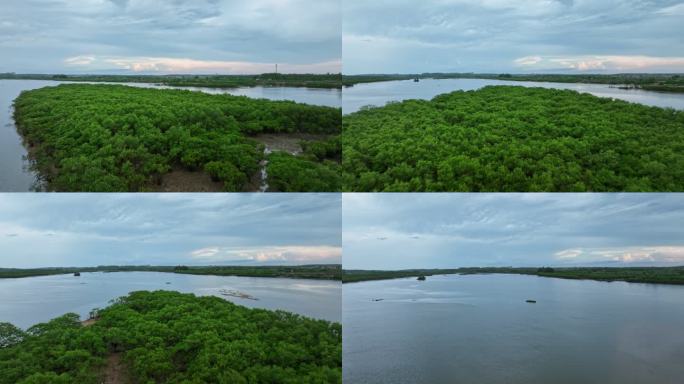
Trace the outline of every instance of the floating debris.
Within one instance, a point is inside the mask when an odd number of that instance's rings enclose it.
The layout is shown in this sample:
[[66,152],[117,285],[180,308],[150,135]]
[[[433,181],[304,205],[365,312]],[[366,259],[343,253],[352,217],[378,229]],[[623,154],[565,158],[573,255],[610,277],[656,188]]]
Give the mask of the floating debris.
[[372,301],[377,302],[382,301],[385,299],[379,298],[375,298],[377,299],[372,299]]
[[232,290],[222,289],[218,291],[221,295],[240,298],[245,299],[253,300],[257,300],[259,299],[243,292],[238,291],[236,290]]

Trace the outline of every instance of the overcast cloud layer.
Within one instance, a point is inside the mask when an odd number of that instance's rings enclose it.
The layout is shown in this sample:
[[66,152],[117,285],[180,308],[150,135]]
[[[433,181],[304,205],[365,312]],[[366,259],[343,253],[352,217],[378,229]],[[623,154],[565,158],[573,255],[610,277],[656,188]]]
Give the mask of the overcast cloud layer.
[[501,266],[684,265],[684,194],[666,194],[345,194],[343,198],[343,225],[344,269],[377,269],[444,268],[476,266]]
[[1,194],[0,199],[0,267],[92,266],[103,265],[178,265],[249,265],[341,263],[341,199],[339,194],[38,194]]
[[339,72],[341,67],[341,8],[338,0],[80,0],[3,0],[0,7],[0,72],[39,73],[217,73],[225,74],[272,72],[277,62],[281,72],[300,73]]
[[369,73],[482,72],[498,73],[555,72],[581,73],[592,72],[684,72],[684,40],[681,35],[684,22],[684,3],[680,0],[491,0],[476,1],[467,0],[344,0],[343,5],[343,40],[344,74]]

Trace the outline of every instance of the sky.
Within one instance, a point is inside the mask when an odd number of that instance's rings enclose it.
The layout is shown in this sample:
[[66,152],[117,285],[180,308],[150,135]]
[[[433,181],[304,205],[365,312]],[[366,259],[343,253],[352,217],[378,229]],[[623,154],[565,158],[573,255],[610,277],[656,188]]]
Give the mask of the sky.
[[397,269],[508,266],[520,267],[561,266],[652,266],[684,265],[684,194],[675,193],[623,194],[560,194],[487,194],[375,194],[345,194],[343,198],[343,265],[345,269],[370,269],[393,270]]
[[344,0],[343,5],[343,53],[345,74],[449,72],[506,73],[579,73],[684,72],[684,40],[682,36],[684,21],[684,2],[680,0],[460,0]]
[[275,63],[279,63],[279,72],[296,73],[339,73],[341,69],[341,11],[340,0],[71,0],[3,0],[0,9],[0,72],[33,73],[100,73],[135,74],[194,73],[247,74],[273,72]]
[[0,268],[22,268],[68,266],[128,265],[277,265],[341,263],[341,196],[337,194],[184,194],[0,194]]

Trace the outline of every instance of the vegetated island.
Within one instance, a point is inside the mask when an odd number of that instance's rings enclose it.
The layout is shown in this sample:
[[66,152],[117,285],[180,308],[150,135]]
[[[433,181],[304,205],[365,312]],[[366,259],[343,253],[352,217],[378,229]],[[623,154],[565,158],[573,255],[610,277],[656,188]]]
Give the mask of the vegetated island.
[[645,106],[571,91],[513,86],[488,86],[476,91],[458,91],[437,96],[431,100],[409,100],[375,108],[370,107],[343,117],[343,190],[348,191],[486,191],[509,192],[541,191],[545,192],[576,191],[684,191],[684,111]]
[[292,278],[305,279],[341,280],[342,269],[340,264],[318,264],[314,265],[280,266],[153,266],[108,266],[86,267],[63,267],[24,269],[6,268],[0,268],[0,278],[19,278],[37,276],[68,274],[91,272],[158,272],[201,275],[258,277]]
[[630,73],[624,74],[509,74],[465,73],[424,73],[420,74],[384,74],[342,75],[342,84],[346,87],[350,87],[356,84],[388,81],[420,79],[481,79],[515,81],[541,82],[574,83],[606,84],[623,89],[639,89],[662,92],[672,92],[679,93],[684,92],[684,74],[647,74]]
[[[257,191],[266,181],[270,192],[340,192],[340,147],[341,109],[283,101],[275,101],[228,95],[215,95],[183,90],[146,89],[119,85],[64,84],[24,92],[14,102],[14,115],[18,130],[26,143],[33,166],[45,182],[45,189],[52,191],[111,192],[129,191]],[[270,140],[296,140],[302,149],[292,153],[269,148],[259,140],[262,134],[269,134]]]
[[30,74],[0,73],[0,79],[29,80],[42,80],[88,82],[147,83],[183,87],[229,88],[262,86],[269,87],[296,87],[341,89],[342,74],[294,74],[266,73],[258,75],[189,75],[185,74],[165,75],[76,75],[54,74]]
[[444,269],[416,269],[391,271],[379,270],[343,270],[342,277],[343,283],[349,283],[376,280],[380,280],[411,277],[456,274],[518,274],[571,279],[580,279],[604,281],[620,281],[640,283],[669,284],[680,285],[684,284],[684,265],[675,267],[572,267],[554,268],[550,267],[532,268],[492,267]]
[[341,364],[342,324],[312,319],[288,312],[246,308],[212,296],[203,297],[167,291],[138,291],[117,299],[108,308],[92,311],[90,320],[82,324],[77,314],[69,313],[45,323],[37,324],[24,331],[8,323],[0,323],[0,384],[137,383],[282,383],[286,384],[315,383],[341,383]]

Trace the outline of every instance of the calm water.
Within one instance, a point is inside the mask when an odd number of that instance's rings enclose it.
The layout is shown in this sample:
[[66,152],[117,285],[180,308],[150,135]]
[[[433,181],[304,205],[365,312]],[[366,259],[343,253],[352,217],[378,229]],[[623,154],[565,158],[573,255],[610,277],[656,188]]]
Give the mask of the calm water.
[[391,101],[399,101],[409,99],[431,99],[437,95],[458,90],[475,90],[490,85],[509,85],[573,90],[584,93],[589,93],[601,97],[608,97],[651,106],[668,107],[679,109],[684,109],[684,94],[654,92],[639,90],[623,90],[616,88],[611,88],[607,85],[599,84],[579,84],[540,82],[529,82],[507,81],[480,79],[422,79],[417,83],[411,80],[370,83],[356,85],[343,90],[343,113],[347,114],[358,111],[361,107],[369,105],[376,106],[382,106]]
[[[37,190],[41,189],[37,175],[30,170],[30,165],[26,158],[27,152],[17,131],[12,115],[12,104],[14,100],[22,91],[51,86],[55,86],[61,83],[56,81],[22,80],[0,80],[0,192],[16,192]],[[168,89],[172,88],[193,90],[213,94],[229,94],[246,96],[252,98],[262,98],[274,100],[293,100],[298,102],[316,105],[330,106],[340,108],[342,101],[342,94],[340,90],[285,87],[247,87],[231,89],[224,89],[189,87],[172,87],[153,84],[135,83],[121,83],[126,85],[147,88],[161,88]]]
[[[532,383],[681,383],[684,371],[684,287],[614,282],[579,281],[512,275],[429,276],[425,282],[407,279],[345,284],[343,288],[343,354],[345,383],[431,383]],[[536,299],[537,304],[527,304],[525,299]]]
[[[341,283],[336,281],[300,279],[238,277],[230,276],[208,276],[150,272],[130,272],[98,273],[82,273],[80,277],[69,275],[44,276],[14,279],[0,279],[0,322],[10,322],[18,326],[25,328],[37,323],[46,321],[69,312],[76,312],[86,319],[90,310],[97,307],[102,308],[107,306],[109,301],[133,291],[144,290],[171,290],[199,295],[214,295],[244,306],[271,309],[281,309],[311,317],[339,322],[341,318]],[[218,291],[222,289],[240,291],[259,299],[254,300],[223,296]]]

